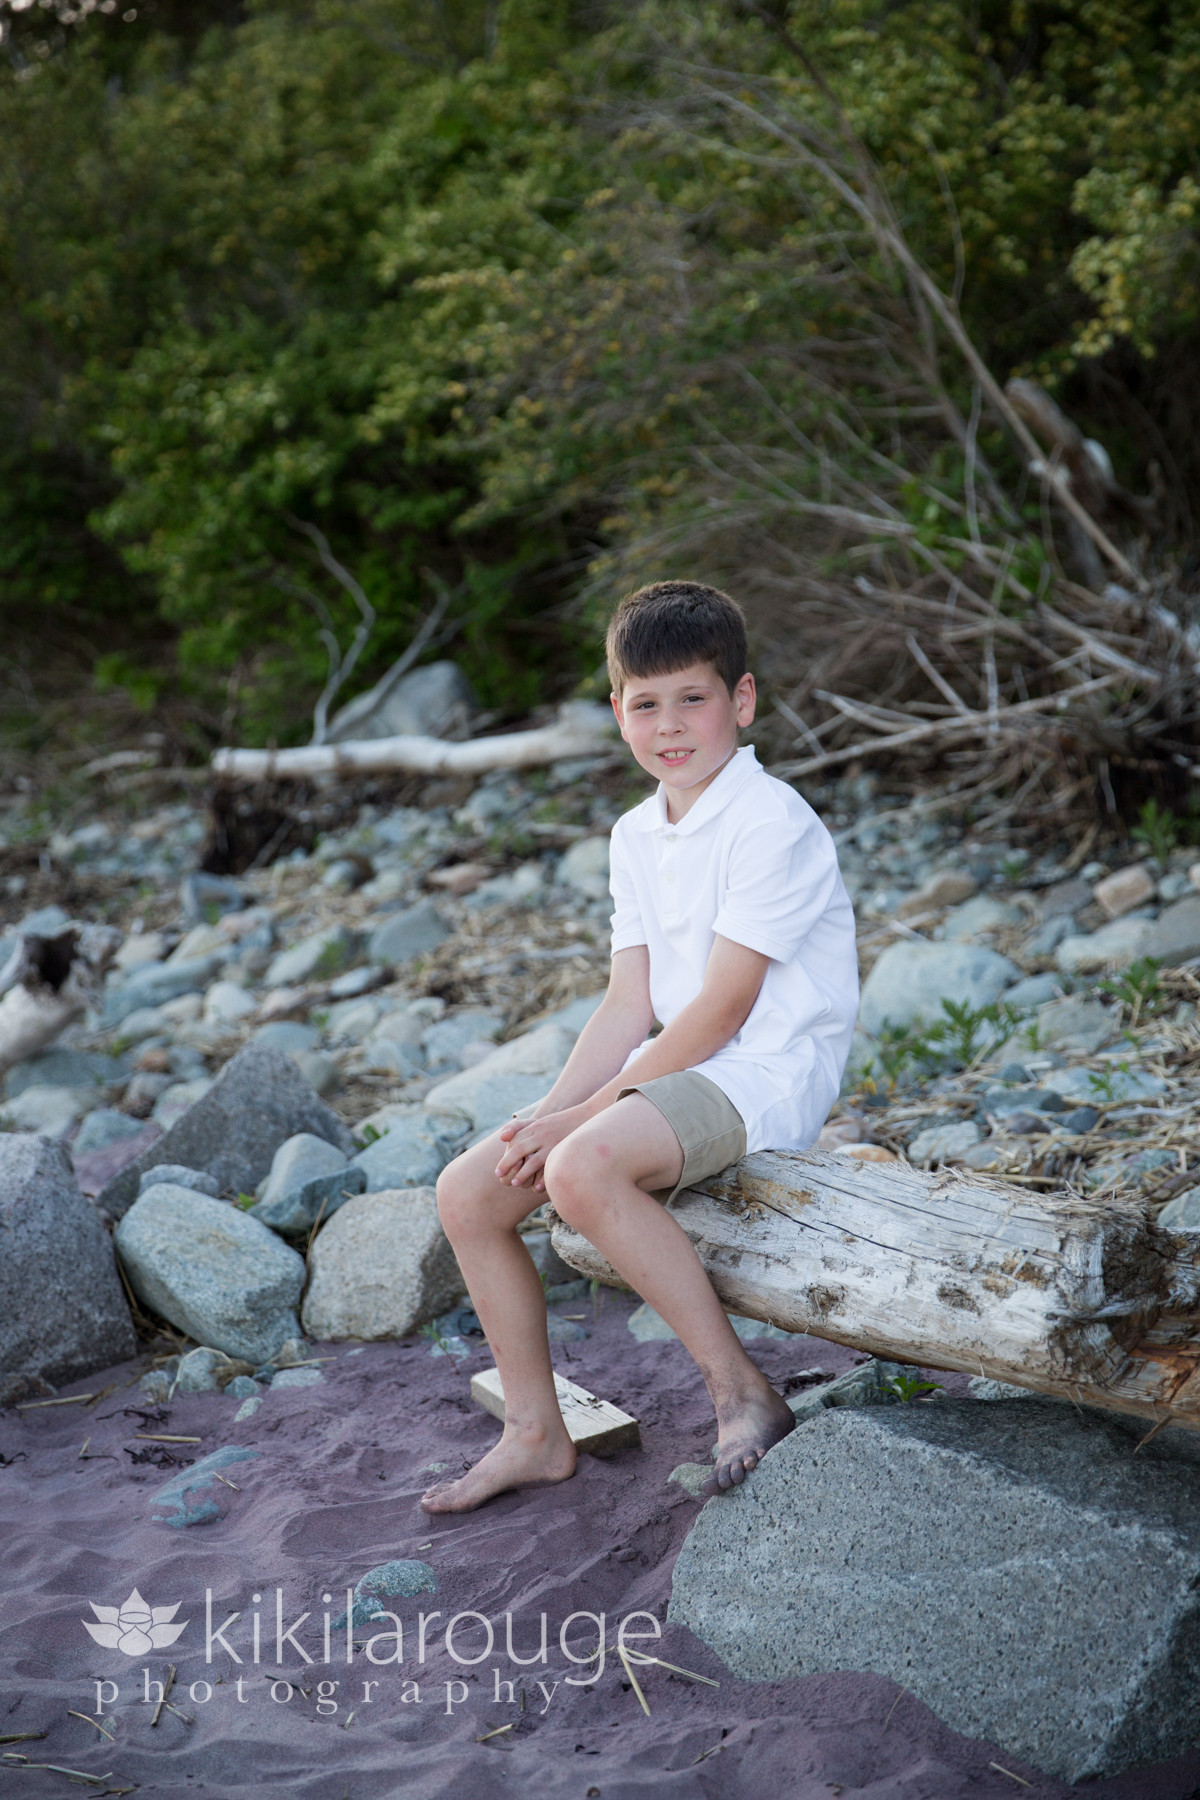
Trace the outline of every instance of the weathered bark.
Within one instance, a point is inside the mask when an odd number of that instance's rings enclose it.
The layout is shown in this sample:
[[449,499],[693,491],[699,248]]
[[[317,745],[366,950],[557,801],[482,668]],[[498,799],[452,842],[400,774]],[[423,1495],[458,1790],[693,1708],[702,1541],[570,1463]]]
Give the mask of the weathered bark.
[[615,727],[610,714],[592,702],[572,702],[563,706],[555,723],[532,731],[503,734],[456,743],[428,737],[402,736],[272,751],[225,748],[214,753],[211,766],[218,775],[251,779],[288,778],[394,771],[457,776],[481,775],[495,769],[538,766],[577,756],[598,753],[609,747]]
[[[1200,1241],[1159,1231],[1138,1199],[1095,1202],[1071,1193],[1039,1194],[982,1178],[866,1163],[818,1152],[765,1152],[747,1157],[729,1174],[678,1195],[669,1208],[694,1244],[720,1299],[729,1310],[896,1360],[993,1378],[1070,1400],[1200,1429]],[[559,1220],[553,1227],[553,1248],[583,1274],[606,1281],[621,1279],[589,1243]]]
[[121,941],[121,932],[107,926],[72,924],[56,937],[22,936],[0,977],[0,1073],[45,1049],[97,999],[103,974]]

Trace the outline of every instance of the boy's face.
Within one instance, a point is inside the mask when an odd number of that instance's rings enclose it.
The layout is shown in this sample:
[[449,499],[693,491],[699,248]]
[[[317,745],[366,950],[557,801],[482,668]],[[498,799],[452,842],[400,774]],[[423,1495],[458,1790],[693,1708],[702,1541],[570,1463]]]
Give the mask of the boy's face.
[[686,812],[737,749],[737,730],[753,722],[756,698],[754,678],[748,673],[742,676],[731,695],[712,664],[700,663],[667,674],[632,678],[620,693],[610,697],[622,734],[639,765],[664,783],[671,818]]

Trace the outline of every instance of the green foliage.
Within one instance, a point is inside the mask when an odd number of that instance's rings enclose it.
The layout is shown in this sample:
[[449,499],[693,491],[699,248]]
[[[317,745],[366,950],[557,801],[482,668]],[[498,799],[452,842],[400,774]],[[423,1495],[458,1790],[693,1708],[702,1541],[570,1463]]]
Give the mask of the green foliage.
[[880,1387],[882,1392],[897,1402],[906,1403],[913,1401],[923,1394],[943,1391],[942,1384],[922,1379],[916,1375],[903,1372],[881,1382]]
[[[901,418],[879,381],[917,397],[931,378],[904,316],[905,289],[844,200],[789,145],[839,133],[829,103],[770,19],[786,20],[866,145],[915,250],[949,292],[991,366],[1065,386],[1077,417],[1103,405],[1119,473],[1137,487],[1153,454],[1186,505],[1200,475],[1189,404],[1200,315],[1200,20],[1181,0],[1095,0],[1074,9],[1006,0],[880,8],[873,1],[685,9],[657,0],[607,10],[469,0],[172,0],[102,16],[57,0],[12,16],[11,64],[0,75],[0,581],[17,628],[97,644],[96,681],[151,707],[171,658],[211,737],[221,718],[246,742],[302,737],[326,671],[315,610],[326,607],[344,644],[357,614],[292,521],[317,523],[380,617],[355,682],[364,687],[402,650],[429,603],[427,568],[454,590],[454,635],[439,650],[462,661],[486,704],[520,713],[598,665],[598,629],[617,585],[687,566],[735,579],[749,544],[778,533],[784,565],[803,509],[825,497],[832,458],[865,493],[889,465],[889,516],[909,531],[865,549],[963,567],[977,484],[939,399]],[[1004,610],[1024,617],[1049,579],[1036,508],[1012,555]],[[828,570],[853,572],[860,550],[832,531],[817,546]],[[985,417],[979,448],[1003,474],[1009,451]],[[948,364],[936,374],[966,413],[971,392]],[[1155,855],[1170,831],[1158,813],[1146,826]],[[985,506],[977,529],[1001,542]]]
[[1116,1102],[1116,1077],[1118,1073],[1129,1074],[1128,1063],[1124,1062],[1115,1067],[1109,1066],[1100,1071],[1089,1072],[1088,1085],[1094,1100],[1099,1104],[1108,1105]]
[[930,1043],[945,1043],[953,1057],[964,1066],[972,1063],[979,1050],[984,1025],[998,1021],[998,1007],[990,1006],[974,1009],[968,1003],[942,999],[942,1009],[945,1019],[934,1022],[927,1034]]
[[153,672],[139,668],[125,652],[112,652],[98,658],[93,666],[93,679],[96,689],[101,692],[116,688],[124,690],[138,711],[149,712],[154,706],[158,697],[160,682]]
[[894,1086],[903,1072],[910,1067],[932,1074],[941,1070],[971,1066],[986,1049],[993,1050],[1015,1033],[1023,1017],[1019,1010],[1001,1001],[973,1009],[968,1003],[942,999],[942,1017],[926,1025],[921,1019],[900,1027],[884,1020],[876,1037],[875,1058],[889,1086]]
[[1136,959],[1125,972],[1114,978],[1102,980],[1097,985],[1128,1008],[1130,1028],[1136,1027],[1140,1017],[1160,1013],[1168,1002],[1158,974],[1160,960],[1149,957]]
[[362,1148],[367,1148],[372,1144],[379,1141],[384,1134],[374,1126],[368,1123],[358,1128],[356,1135]]
[[1129,833],[1133,840],[1144,844],[1154,858],[1164,866],[1181,839],[1181,820],[1168,808],[1160,807],[1155,799],[1150,798],[1140,808],[1138,823]]
[[239,1192],[236,1198],[236,1204],[242,1211],[247,1211],[256,1204],[256,1196],[251,1193]]

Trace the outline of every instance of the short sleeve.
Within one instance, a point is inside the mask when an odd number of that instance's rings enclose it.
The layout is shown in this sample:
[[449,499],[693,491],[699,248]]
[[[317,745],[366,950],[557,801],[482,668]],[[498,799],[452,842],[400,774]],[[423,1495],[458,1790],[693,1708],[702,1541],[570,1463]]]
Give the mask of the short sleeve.
[[611,953],[649,943],[637,895],[633,866],[619,823],[613,829],[610,840],[610,891],[616,908],[611,918],[612,938]]
[[796,960],[801,944],[835,899],[840,880],[834,843],[815,813],[804,816],[781,806],[776,816],[749,820],[731,848],[726,884],[713,925],[713,932],[785,964]]

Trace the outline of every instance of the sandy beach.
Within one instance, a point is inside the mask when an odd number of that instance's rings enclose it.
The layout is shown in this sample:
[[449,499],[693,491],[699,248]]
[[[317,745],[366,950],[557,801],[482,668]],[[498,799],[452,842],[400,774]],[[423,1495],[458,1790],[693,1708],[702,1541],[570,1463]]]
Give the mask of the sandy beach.
[[[44,1762],[90,1776],[89,1791],[346,1800],[537,1792],[565,1800],[643,1795],[752,1800],[969,1800],[1023,1794],[1058,1800],[1075,1791],[985,1744],[957,1736],[902,1687],[869,1672],[849,1671],[771,1683],[741,1682],[681,1626],[635,1641],[665,1621],[673,1562],[701,1504],[667,1477],[681,1463],[706,1461],[714,1429],[702,1383],[678,1342],[637,1343],[626,1326],[633,1298],[606,1292],[597,1321],[587,1300],[556,1309],[585,1316],[588,1340],[554,1346],[556,1368],[639,1418],[644,1446],[602,1460],[584,1455],[572,1481],[505,1497],[468,1516],[429,1518],[417,1503],[440,1463],[451,1473],[483,1453],[498,1425],[469,1399],[470,1373],[491,1364],[485,1348],[462,1361],[432,1355],[429,1340],[315,1347],[325,1379],[313,1387],[268,1391],[257,1414],[235,1425],[236,1403],[217,1393],[179,1395],[157,1411],[135,1385],[144,1358],[63,1390],[106,1395],[95,1403],[8,1411],[0,1417],[0,1517],[7,1573],[0,1636],[0,1728],[46,1735],[6,1744],[5,1795],[60,1794],[69,1778],[31,1765]],[[154,1521],[153,1497],[173,1473],[129,1454],[202,1458],[230,1444],[253,1452],[210,1487],[220,1516],[186,1529]],[[175,1608],[176,1642],[142,1653],[97,1645],[83,1629],[96,1604],[119,1609],[135,1588],[149,1608]],[[427,1567],[423,1591],[382,1601],[403,1627],[400,1663],[393,1620],[354,1626],[346,1665],[345,1594],[368,1570],[401,1558]],[[1167,1765],[1088,1785],[1096,1800],[1183,1800],[1200,1785],[1200,1752]],[[800,1337],[754,1340],[751,1354],[779,1386],[806,1368],[837,1374],[859,1360],[850,1350]],[[601,1614],[609,1647],[625,1622],[627,1642],[720,1685],[640,1664],[647,1717],[610,1648],[601,1677],[587,1684],[597,1640]],[[515,1657],[537,1657],[545,1612],[548,1655],[521,1667],[508,1656],[507,1614]],[[150,1723],[170,1664],[178,1671],[156,1725]],[[198,1438],[200,1443],[150,1445],[148,1435]],[[254,1613],[259,1615],[260,1661],[253,1662]],[[206,1601],[214,1640],[206,1657]]]

